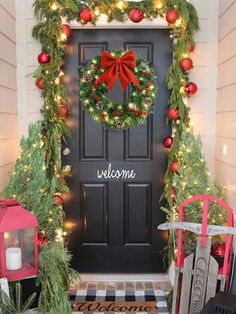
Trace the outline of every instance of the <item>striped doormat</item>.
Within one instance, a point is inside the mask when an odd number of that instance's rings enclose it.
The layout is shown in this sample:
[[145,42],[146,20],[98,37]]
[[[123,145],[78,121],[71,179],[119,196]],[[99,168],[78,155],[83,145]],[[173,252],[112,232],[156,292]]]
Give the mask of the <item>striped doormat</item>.
[[71,289],[70,294],[70,298],[72,305],[73,313],[118,313],[157,313],[168,314],[165,293],[163,290],[153,288],[145,289],[145,285],[138,288],[136,287],[132,289],[124,285],[122,290],[119,286],[106,285],[101,287],[89,283],[87,286],[77,287],[77,289]]

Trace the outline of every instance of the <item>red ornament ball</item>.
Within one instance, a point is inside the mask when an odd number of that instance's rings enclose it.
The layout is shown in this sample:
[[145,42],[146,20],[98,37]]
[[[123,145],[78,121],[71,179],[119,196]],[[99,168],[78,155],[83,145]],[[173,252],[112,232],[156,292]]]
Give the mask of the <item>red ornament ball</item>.
[[179,119],[179,112],[178,108],[169,108],[167,111],[167,116],[169,120],[175,121]]
[[44,83],[44,79],[42,78],[38,78],[36,82],[36,86],[40,89],[44,89],[45,87]]
[[191,58],[185,57],[187,58],[183,58],[180,62],[181,69],[184,71],[188,71],[193,68],[193,62]]
[[166,15],[166,19],[169,24],[174,24],[176,22],[180,15],[178,11],[179,10],[173,9],[172,9],[168,11]]
[[58,194],[56,196],[55,194],[54,200],[56,205],[63,205],[64,202],[62,196]]
[[92,21],[94,17],[94,13],[93,13],[92,9],[88,8],[84,8],[80,13],[80,19],[83,23],[87,23]]
[[129,14],[129,16],[130,20],[134,22],[134,23],[138,23],[143,20],[144,16],[144,15],[143,11],[137,8],[135,8],[131,10]]
[[195,48],[196,46],[194,42],[189,44],[188,49],[189,53],[191,53],[195,51]]
[[151,82],[148,82],[146,87],[146,91],[148,94],[151,90],[151,88],[155,85]]
[[172,189],[171,198],[175,199],[177,195],[177,193],[175,189]]
[[67,36],[65,37],[69,38],[71,34],[71,29],[69,25],[67,24],[62,24],[61,26],[63,33]]
[[215,256],[219,256],[224,257],[226,248],[226,244],[225,242],[223,243],[217,244],[212,247],[211,251],[211,255]]
[[38,60],[39,64],[46,64],[50,62],[50,58],[51,59],[49,54],[45,52],[41,52],[38,56]]
[[188,96],[192,96],[193,95],[197,92],[198,88],[196,84],[192,82],[189,82],[185,87],[185,92],[186,92]]
[[170,170],[174,173],[177,173],[178,171],[178,163],[179,162],[175,161],[173,162],[172,162],[170,166]]
[[60,107],[60,114],[59,112],[60,118],[61,118],[63,119],[68,117],[69,113],[68,107],[66,106],[64,102],[61,102]]
[[64,185],[67,185],[68,184],[67,179],[63,176],[61,176],[60,179],[60,183]]
[[163,142],[164,146],[168,149],[170,149],[172,147],[173,143],[173,137],[171,136],[169,136],[165,138]]
[[44,235],[40,234],[38,234],[38,241],[37,239],[38,244],[40,247],[44,247],[46,243],[46,239]]

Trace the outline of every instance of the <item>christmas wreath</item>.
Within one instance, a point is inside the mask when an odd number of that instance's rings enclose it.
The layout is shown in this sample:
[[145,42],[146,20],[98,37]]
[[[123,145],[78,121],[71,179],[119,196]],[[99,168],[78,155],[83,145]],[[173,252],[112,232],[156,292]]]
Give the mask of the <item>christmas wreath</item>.
[[[112,50],[114,51],[103,51],[101,55],[95,57],[91,61],[82,71],[80,82],[80,98],[83,104],[86,108],[93,119],[97,122],[107,127],[118,129],[126,129],[136,125],[141,124],[146,120],[147,116],[153,112],[157,91],[156,78],[153,70],[148,63],[131,51]],[[112,89],[118,77],[119,77],[123,91],[127,89],[128,84],[131,83],[131,87],[129,100],[125,103],[119,104],[112,102],[108,95],[108,91]]]

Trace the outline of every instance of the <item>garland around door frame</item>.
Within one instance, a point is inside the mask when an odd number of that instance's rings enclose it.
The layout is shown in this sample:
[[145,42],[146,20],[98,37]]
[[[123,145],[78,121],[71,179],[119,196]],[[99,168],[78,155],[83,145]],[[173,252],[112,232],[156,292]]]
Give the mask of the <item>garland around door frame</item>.
[[[179,159],[182,148],[181,140],[186,131],[192,136],[190,125],[189,110],[185,103],[185,98],[194,95],[197,91],[197,85],[189,80],[189,72],[194,65],[190,56],[195,48],[193,34],[199,29],[198,18],[195,8],[187,0],[148,0],[144,1],[110,0],[34,0],[34,10],[38,23],[33,27],[32,37],[41,43],[42,51],[38,56],[39,66],[33,75],[36,81],[36,86],[42,91],[43,105],[41,111],[43,120],[29,127],[29,138],[21,141],[21,154],[11,174],[10,182],[5,191],[5,195],[18,198],[22,204],[36,213],[40,223],[39,243],[40,247],[40,270],[38,280],[41,286],[39,307],[42,312],[51,314],[64,313],[71,313],[70,304],[66,295],[70,279],[77,275],[69,268],[69,256],[60,241],[67,234],[62,232],[64,215],[63,208],[64,196],[68,194],[67,177],[71,175],[71,167],[67,165],[62,167],[60,159],[61,138],[66,138],[70,133],[66,122],[70,112],[70,105],[63,83],[63,76],[64,52],[71,33],[69,21],[76,19],[82,24],[91,23],[95,25],[101,14],[106,15],[108,23],[114,20],[122,22],[130,20],[134,23],[138,23],[145,19],[151,20],[159,16],[165,19],[168,23],[170,31],[170,36],[173,40],[173,61],[167,74],[167,86],[170,92],[169,105],[166,115],[167,123],[171,122],[173,126],[173,133],[163,140],[163,144],[168,154],[168,165],[165,177],[165,189],[163,195],[167,202],[169,210],[167,219],[173,219],[177,213],[172,211],[176,204],[178,196],[172,182],[178,176],[180,169]],[[67,24],[61,22],[67,17]],[[151,102],[152,98],[147,101],[152,108]],[[121,123],[115,127],[124,127]],[[86,100],[86,92],[82,97]],[[72,222],[71,226],[64,226],[69,228],[74,226]],[[152,76],[148,77],[152,83]],[[69,149],[63,153],[68,154]]]

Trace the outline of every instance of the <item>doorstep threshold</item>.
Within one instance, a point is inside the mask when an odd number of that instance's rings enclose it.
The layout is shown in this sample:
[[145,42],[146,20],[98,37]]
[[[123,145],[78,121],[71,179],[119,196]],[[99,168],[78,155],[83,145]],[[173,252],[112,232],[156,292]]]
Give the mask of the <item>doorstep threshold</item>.
[[138,282],[142,281],[147,282],[169,282],[169,278],[167,274],[116,274],[93,274],[83,273],[79,275],[82,281],[90,282],[92,281],[113,282],[130,282],[128,281],[134,282]]

